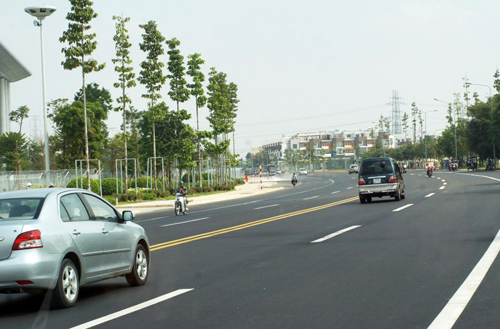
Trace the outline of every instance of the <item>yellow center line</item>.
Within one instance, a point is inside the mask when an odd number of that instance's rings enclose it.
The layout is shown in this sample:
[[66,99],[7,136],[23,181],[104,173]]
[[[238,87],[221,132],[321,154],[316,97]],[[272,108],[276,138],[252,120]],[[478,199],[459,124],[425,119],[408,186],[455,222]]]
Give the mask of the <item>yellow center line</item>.
[[211,237],[231,232],[236,231],[255,226],[260,225],[271,222],[304,214],[325,209],[347,203],[359,200],[358,196],[351,198],[335,202],[320,206],[310,208],[276,216],[255,221],[246,223],[239,225],[218,230],[196,235],[183,238],[175,240],[165,242],[151,246],[150,249],[152,251],[166,248],[186,243]]

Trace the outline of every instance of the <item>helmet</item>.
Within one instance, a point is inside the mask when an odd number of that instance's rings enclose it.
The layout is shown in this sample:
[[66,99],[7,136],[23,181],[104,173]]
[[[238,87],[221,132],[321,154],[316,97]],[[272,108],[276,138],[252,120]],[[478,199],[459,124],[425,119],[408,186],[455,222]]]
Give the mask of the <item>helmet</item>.
[[183,184],[183,181],[180,181],[179,184]]

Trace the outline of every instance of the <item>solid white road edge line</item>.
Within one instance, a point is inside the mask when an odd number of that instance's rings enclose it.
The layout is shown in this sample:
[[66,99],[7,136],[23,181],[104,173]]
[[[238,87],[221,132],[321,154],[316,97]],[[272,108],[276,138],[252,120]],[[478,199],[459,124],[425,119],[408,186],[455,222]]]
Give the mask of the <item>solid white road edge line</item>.
[[195,290],[191,288],[192,289],[180,289],[164,295],[158,297],[142,303],[117,312],[97,319],[72,328],[70,329],[81,329],[90,328],[101,324],[115,319],[128,314],[138,311],[145,308],[172,298],[190,291]]
[[272,207],[279,206],[279,204],[275,204],[271,205],[265,206],[254,208],[254,210],[262,209]]
[[311,197],[302,199],[303,200],[308,200],[313,199],[318,197],[319,196],[315,196]]
[[500,250],[500,231],[499,231],[483,256],[463,283],[446,305],[442,311],[438,315],[427,329],[443,329],[452,328],[456,321],[458,319],[484,278],[494,261],[497,257]]
[[413,206],[413,204],[408,204],[404,206],[396,209],[392,211],[394,212],[398,212],[406,208]]
[[161,227],[165,227],[170,226],[178,225],[192,222],[199,221],[211,218],[209,217],[205,217],[203,218],[197,219],[186,221],[174,223],[171,224],[161,225]]
[[336,232],[319,239],[313,241],[310,243],[317,243],[322,242],[329,239],[346,232],[357,228],[362,226],[360,225],[355,225],[342,230]]
[[432,196],[436,193],[431,193],[425,196],[427,198]]

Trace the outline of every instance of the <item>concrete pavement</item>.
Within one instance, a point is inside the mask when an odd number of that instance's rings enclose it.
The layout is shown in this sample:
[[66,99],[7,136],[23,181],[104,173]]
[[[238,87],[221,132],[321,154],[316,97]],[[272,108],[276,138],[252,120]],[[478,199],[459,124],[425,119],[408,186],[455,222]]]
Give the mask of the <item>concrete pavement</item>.
[[[189,205],[196,205],[212,203],[237,199],[255,195],[259,195],[268,193],[283,189],[283,186],[279,186],[276,180],[263,178],[262,187],[261,189],[260,179],[256,180],[251,178],[247,184],[236,186],[234,191],[225,192],[209,195],[200,196],[192,195],[188,195]],[[143,213],[156,211],[162,208],[169,207],[173,207],[174,203],[174,200],[159,200],[157,201],[141,202],[116,206],[116,208],[120,210],[131,210],[135,213]]]

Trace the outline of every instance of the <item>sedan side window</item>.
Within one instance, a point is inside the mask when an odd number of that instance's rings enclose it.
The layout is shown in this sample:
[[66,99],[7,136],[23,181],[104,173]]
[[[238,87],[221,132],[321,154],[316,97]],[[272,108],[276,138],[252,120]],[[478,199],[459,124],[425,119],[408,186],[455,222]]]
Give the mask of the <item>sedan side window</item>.
[[61,209],[62,218],[64,221],[64,217],[63,213],[65,209],[71,221],[84,221],[90,219],[89,215],[82,201],[77,194],[69,194],[61,197],[61,203],[64,209]]
[[112,207],[100,199],[92,195],[84,194],[85,198],[90,205],[92,209],[97,220],[118,221],[118,216]]

